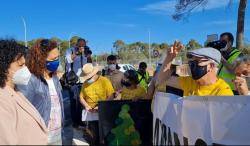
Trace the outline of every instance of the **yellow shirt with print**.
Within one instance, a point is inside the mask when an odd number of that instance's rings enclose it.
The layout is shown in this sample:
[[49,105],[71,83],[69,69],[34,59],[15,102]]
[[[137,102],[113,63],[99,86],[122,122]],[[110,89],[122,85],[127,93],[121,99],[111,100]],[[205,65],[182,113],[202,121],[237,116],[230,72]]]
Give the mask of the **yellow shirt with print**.
[[124,100],[140,99],[141,99],[145,98],[146,94],[146,90],[142,87],[141,86],[137,86],[137,88],[135,89],[131,89],[123,88],[121,94],[121,99]]
[[227,83],[223,80],[219,78],[214,84],[206,86],[200,86],[196,83],[195,79],[194,81],[191,77],[179,77],[179,83],[181,88],[184,92],[184,97],[187,96],[194,96],[192,95],[199,96],[232,96],[234,95],[231,89]]
[[97,105],[98,101],[101,101],[105,100],[114,93],[114,90],[112,85],[110,81],[110,80],[105,77],[101,76],[99,76],[99,78],[94,83],[90,84],[86,82],[84,83],[82,87],[81,92],[85,101],[86,101],[91,108],[93,108]]

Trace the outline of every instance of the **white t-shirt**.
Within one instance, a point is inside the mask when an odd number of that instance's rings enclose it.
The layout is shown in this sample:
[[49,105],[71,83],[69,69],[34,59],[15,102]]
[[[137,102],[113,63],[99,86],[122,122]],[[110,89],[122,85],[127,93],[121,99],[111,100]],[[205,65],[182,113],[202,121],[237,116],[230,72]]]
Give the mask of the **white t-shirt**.
[[48,134],[48,142],[51,143],[59,141],[61,141],[61,137],[62,121],[61,109],[60,100],[58,95],[54,84],[53,79],[48,79],[50,80],[46,80],[48,84],[51,100],[51,107],[50,118],[48,126],[49,133]]

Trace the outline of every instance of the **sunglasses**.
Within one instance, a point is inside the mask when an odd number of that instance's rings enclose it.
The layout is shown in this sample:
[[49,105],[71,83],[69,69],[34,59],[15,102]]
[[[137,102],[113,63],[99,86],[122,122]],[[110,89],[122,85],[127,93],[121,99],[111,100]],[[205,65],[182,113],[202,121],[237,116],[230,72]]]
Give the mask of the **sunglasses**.
[[[52,46],[51,45],[52,42],[48,39],[42,39],[40,42],[40,46],[41,50],[45,52],[49,49],[51,50],[55,48]],[[52,47],[54,48],[51,48]]]
[[43,47],[48,47],[50,43],[51,42],[47,39],[43,39],[42,41],[41,39],[40,46]]

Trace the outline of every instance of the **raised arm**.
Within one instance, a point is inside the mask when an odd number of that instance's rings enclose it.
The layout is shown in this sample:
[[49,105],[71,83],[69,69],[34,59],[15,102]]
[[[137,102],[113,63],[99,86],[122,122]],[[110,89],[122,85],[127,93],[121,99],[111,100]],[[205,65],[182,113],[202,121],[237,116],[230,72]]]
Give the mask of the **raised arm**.
[[162,84],[165,81],[170,79],[172,72],[171,67],[170,69],[173,60],[174,60],[183,47],[183,45],[179,42],[175,41],[174,45],[169,49],[167,51],[166,57],[164,61],[158,76],[156,83],[156,85]]

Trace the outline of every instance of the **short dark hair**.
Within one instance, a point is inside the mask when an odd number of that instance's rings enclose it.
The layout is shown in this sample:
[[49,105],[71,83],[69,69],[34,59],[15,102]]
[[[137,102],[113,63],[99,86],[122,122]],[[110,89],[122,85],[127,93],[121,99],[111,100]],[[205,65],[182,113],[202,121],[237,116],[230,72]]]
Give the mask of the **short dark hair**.
[[234,37],[233,37],[232,33],[228,32],[225,32],[221,34],[220,37],[221,38],[224,36],[228,36],[229,40],[233,46],[234,41]]
[[112,61],[117,60],[117,57],[114,55],[110,55],[107,57],[107,61]]
[[131,82],[135,84],[139,84],[139,81],[137,72],[134,70],[127,70],[124,74],[125,77]]
[[88,55],[92,55],[92,51],[91,50],[87,50],[86,53]]
[[24,56],[24,57],[26,56],[27,48],[24,46],[20,44],[18,44],[16,40],[12,39],[0,39],[0,87],[3,88],[6,86],[6,85],[8,70],[10,66],[10,64],[14,62]]
[[144,62],[140,62],[139,67],[140,68],[147,68],[147,64]]
[[86,40],[82,38],[78,38],[77,43],[78,43],[82,41],[84,41],[86,44]]

